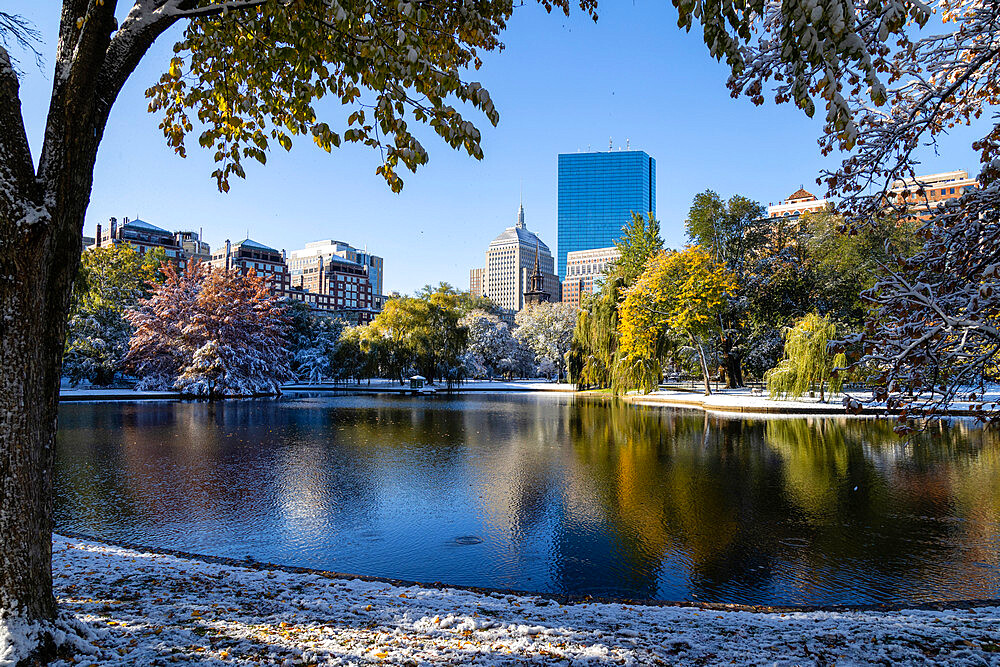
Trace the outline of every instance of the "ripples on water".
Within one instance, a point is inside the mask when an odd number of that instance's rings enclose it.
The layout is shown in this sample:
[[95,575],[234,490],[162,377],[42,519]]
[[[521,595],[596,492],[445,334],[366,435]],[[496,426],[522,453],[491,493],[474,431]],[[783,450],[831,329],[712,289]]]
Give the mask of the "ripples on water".
[[901,443],[883,422],[839,419],[722,419],[691,411],[623,405],[568,396],[487,394],[457,397],[333,396],[221,402],[62,404],[57,457],[56,526],[101,537],[210,554],[396,578],[551,592],[717,602],[815,604],[925,601],[999,597],[1000,444],[995,435],[963,423],[938,427],[910,443]]

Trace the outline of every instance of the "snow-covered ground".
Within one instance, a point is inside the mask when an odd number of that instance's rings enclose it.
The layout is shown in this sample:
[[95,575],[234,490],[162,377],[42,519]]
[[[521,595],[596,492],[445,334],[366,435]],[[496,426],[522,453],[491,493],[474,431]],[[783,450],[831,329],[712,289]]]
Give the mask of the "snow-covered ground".
[[[699,392],[670,389],[662,389],[650,394],[630,393],[625,399],[635,403],[652,405],[663,404],[696,407],[715,412],[773,413],[778,414],[829,414],[844,415],[848,414],[843,402],[845,393],[826,397],[826,402],[821,402],[818,396],[776,400],[769,398],[766,392],[755,392],[749,389],[721,389],[706,397]],[[863,391],[852,391],[845,394],[864,405],[862,416],[876,416],[885,415],[882,406],[869,404],[871,393]],[[969,409],[971,404],[966,401],[957,401],[950,404],[949,409],[958,415]],[[994,388],[984,394],[981,401],[1000,403],[1000,390]]]
[[1000,607],[952,611],[830,612],[763,613],[687,607],[597,603],[562,604],[540,597],[388,585],[323,575],[241,567],[149,553],[55,536],[53,566],[57,596],[71,623],[83,624],[92,654],[77,656],[76,665],[162,665],[193,662],[209,665],[294,664],[440,664],[463,665],[556,664],[586,665],[621,664],[932,664],[971,665],[1000,664]]
[[[551,391],[572,392],[576,390],[574,384],[550,382],[543,380],[491,381],[479,380],[463,381],[453,389],[460,391],[481,391],[485,390],[502,391]],[[285,389],[300,391],[335,389],[349,390],[354,389],[362,390],[369,389],[385,389],[397,391],[409,391],[408,386],[401,386],[397,380],[387,379],[373,379],[357,384],[352,382],[337,384],[321,383],[313,384],[293,383],[286,385]],[[439,391],[446,390],[446,383],[439,383],[430,387]]]
[[[629,394],[626,398],[633,402],[641,404],[670,404],[704,408],[709,411],[728,412],[738,412],[818,414],[846,414],[842,394],[827,398],[826,402],[821,402],[818,397],[803,397],[795,399],[770,399],[766,392],[760,394],[747,389],[725,390],[713,391],[713,395],[705,396],[699,392],[691,392],[676,390],[662,389],[650,394]],[[869,395],[862,392],[851,392],[852,397],[863,401],[868,399]]]
[[174,399],[179,397],[179,393],[174,391],[138,391],[127,388],[112,389],[90,388],[75,388],[61,387],[60,392],[60,398],[64,400],[111,400],[126,399],[130,400],[147,399]]

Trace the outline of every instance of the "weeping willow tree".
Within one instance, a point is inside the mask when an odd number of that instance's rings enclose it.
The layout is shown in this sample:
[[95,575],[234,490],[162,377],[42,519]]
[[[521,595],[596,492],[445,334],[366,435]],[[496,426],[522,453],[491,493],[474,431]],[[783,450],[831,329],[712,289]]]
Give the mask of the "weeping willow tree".
[[836,336],[836,325],[827,318],[814,313],[803,317],[787,332],[783,358],[776,367],[766,372],[764,378],[771,397],[800,397],[807,392],[819,391],[821,401],[825,401],[825,387],[829,385],[830,392],[834,394],[842,392],[843,376],[838,370],[846,366],[846,357],[843,353],[831,354],[829,342]]
[[616,283],[606,285],[602,291],[586,300],[578,316],[567,361],[571,381],[582,388],[611,386],[614,372],[617,365],[618,337],[618,291]]
[[570,379],[581,388],[592,387],[618,387],[622,377],[630,378],[640,371],[647,375],[651,369],[635,364],[625,363],[620,351],[619,330],[620,308],[625,292],[643,273],[650,259],[662,251],[663,241],[659,231],[659,222],[651,215],[633,214],[631,222],[622,228],[622,238],[614,243],[620,255],[608,268],[604,282],[599,292],[585,301],[579,314],[567,360]]

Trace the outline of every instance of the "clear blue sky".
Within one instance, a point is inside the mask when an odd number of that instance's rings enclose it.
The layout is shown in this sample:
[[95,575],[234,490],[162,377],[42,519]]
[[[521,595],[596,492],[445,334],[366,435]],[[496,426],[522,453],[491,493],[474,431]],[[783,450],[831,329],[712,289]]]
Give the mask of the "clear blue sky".
[[[604,1],[597,25],[577,10],[570,18],[547,13],[531,2],[516,10],[504,38],[506,51],[488,56],[486,65],[471,77],[488,87],[502,117],[496,129],[477,113],[470,116],[483,132],[484,160],[454,151],[427,131],[421,135],[431,161],[415,174],[404,173],[404,192],[394,195],[374,172],[379,163],[377,154],[352,145],[327,154],[302,138],[290,153],[272,151],[266,167],[249,165],[247,181],[235,180],[228,195],[216,192],[211,155],[189,138],[187,159],[181,159],[166,147],[155,116],[146,111],[145,89],[164,72],[177,31],[167,34],[153,47],[117,101],[100,152],[85,229],[89,235],[110,217],[138,217],[170,230],[202,228],[212,246],[249,236],[269,245],[290,250],[316,239],[337,238],[385,257],[385,289],[409,293],[428,283],[447,281],[467,290],[469,268],[481,266],[488,241],[515,221],[521,181],[528,227],[555,249],[557,207],[557,154],[626,144],[649,153],[657,160],[657,210],[668,246],[684,244],[683,222],[694,194],[710,187],[724,196],[740,193],[766,203],[786,197],[801,185],[821,196],[814,180],[820,169],[831,164],[818,151],[819,120],[811,120],[789,105],[755,107],[744,99],[732,100],[725,86],[727,69],[710,58],[697,33],[686,34],[676,27],[676,11],[665,0]],[[51,85],[52,58],[60,3],[49,0],[18,7],[43,32],[44,71],[23,60],[22,98],[29,136],[37,158]],[[954,135],[939,155],[925,155],[926,173],[964,168],[977,173],[977,157],[969,146],[975,133],[964,130]]]

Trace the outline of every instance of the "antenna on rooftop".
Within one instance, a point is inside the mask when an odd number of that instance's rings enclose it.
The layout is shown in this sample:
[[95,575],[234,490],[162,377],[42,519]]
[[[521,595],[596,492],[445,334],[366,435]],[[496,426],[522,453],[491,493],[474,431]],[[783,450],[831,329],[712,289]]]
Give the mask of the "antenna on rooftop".
[[613,150],[613,138],[609,137],[609,152]]
[[630,148],[630,141],[627,137],[626,142],[626,150],[629,150]]

